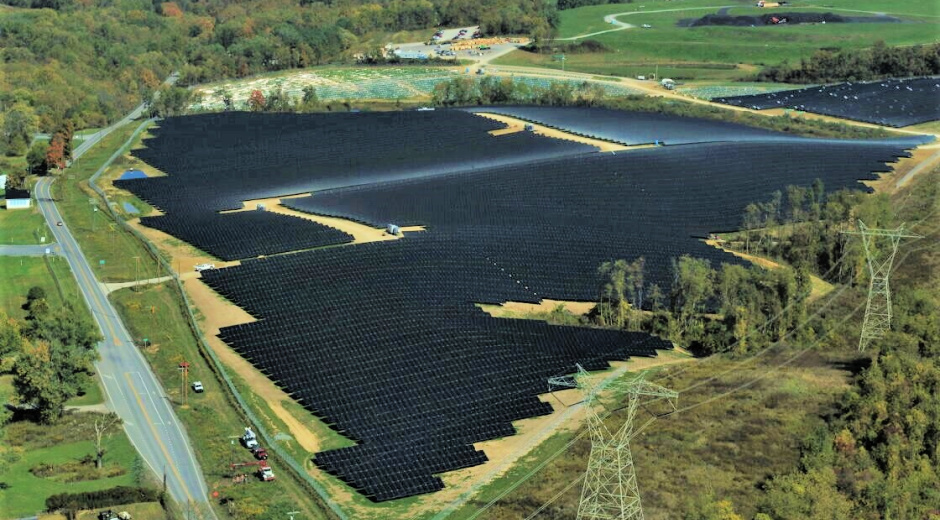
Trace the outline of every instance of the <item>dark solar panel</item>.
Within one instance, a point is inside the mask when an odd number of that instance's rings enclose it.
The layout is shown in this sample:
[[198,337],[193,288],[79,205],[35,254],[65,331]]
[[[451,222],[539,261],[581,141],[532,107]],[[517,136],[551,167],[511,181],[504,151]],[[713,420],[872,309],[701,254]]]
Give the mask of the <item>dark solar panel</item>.
[[[242,201],[315,190],[314,196],[283,201],[302,211],[344,217],[382,228],[387,224],[428,226],[397,241],[349,245],[244,261],[241,266],[202,273],[206,283],[260,320],[222,329],[218,336],[334,429],[356,442],[355,446],[318,453],[315,462],[373,500],[382,501],[435,491],[444,486],[436,474],[486,462],[486,454],[473,449],[473,443],[513,434],[512,420],[549,413],[552,407],[538,399],[549,376],[572,372],[576,362],[591,370],[603,369],[610,360],[652,355],[670,344],[647,334],[492,318],[475,303],[540,302],[543,298],[594,301],[599,289],[598,265],[605,260],[647,258],[647,281],[668,289],[671,260],[686,253],[714,263],[742,261],[692,238],[710,232],[737,229],[745,206],[791,184],[808,185],[819,177],[830,192],[844,187],[867,189],[857,181],[872,178],[920,139],[875,142],[821,141],[770,136],[770,140],[756,140],[761,131],[712,128],[723,138],[748,142],[699,144],[608,153],[586,153],[590,147],[523,133],[494,137],[485,134],[500,124],[460,111],[296,116],[229,114],[168,119],[138,154],[169,176],[117,182],[167,213],[144,221],[223,258],[241,258],[348,242],[349,235],[307,220],[255,210],[220,214],[219,210],[241,208]],[[550,116],[561,123],[574,115],[611,121],[618,113],[564,110]],[[621,114],[622,126],[629,126],[636,114]]]
[[891,79],[869,82],[852,82],[803,88],[756,95],[716,98],[712,101],[760,110],[774,108],[792,109],[894,127],[902,127],[940,119],[940,77],[907,79]]

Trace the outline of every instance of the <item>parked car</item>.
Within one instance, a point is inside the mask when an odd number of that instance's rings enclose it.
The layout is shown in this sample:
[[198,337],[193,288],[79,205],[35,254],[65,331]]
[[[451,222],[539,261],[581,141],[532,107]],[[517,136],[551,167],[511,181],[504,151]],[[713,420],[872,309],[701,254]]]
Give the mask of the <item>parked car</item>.
[[204,392],[204,388],[202,383],[200,382],[202,381],[196,381],[192,383],[192,388],[194,392],[199,393],[200,393]]

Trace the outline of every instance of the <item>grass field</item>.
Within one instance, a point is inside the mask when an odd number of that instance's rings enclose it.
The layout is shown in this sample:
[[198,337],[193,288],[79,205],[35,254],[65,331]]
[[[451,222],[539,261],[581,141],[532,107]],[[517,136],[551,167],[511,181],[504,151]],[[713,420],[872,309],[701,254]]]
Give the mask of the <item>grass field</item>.
[[43,218],[35,204],[30,209],[10,210],[0,207],[0,245],[7,245],[14,244],[19,245],[36,244],[40,243],[39,236],[46,236],[48,241],[51,236]]
[[48,267],[42,257],[20,257],[0,256],[0,310],[11,316],[19,318],[25,317],[27,312],[21,308],[26,301],[26,294],[31,287],[38,286],[44,288],[48,300],[53,306],[61,305],[66,301],[71,302],[78,311],[90,319],[86,305],[81,297],[76,283],[64,259],[53,257],[48,260]]
[[[611,49],[609,53],[589,54],[568,54],[565,66],[567,70],[610,75],[632,76],[649,74],[659,67],[659,76],[688,80],[735,80],[750,77],[760,66],[799,61],[821,48],[837,49],[866,48],[881,40],[890,46],[937,42],[940,31],[940,4],[926,0],[895,2],[884,0],[866,0],[859,2],[840,0],[827,1],[824,8],[809,2],[792,1],[787,11],[832,12],[846,16],[873,16],[863,11],[881,12],[905,19],[906,23],[859,23],[754,27],[707,27],[685,28],[675,26],[679,20],[713,13],[723,6],[732,6],[729,15],[764,14],[773,10],[755,8],[752,1],[734,0],[651,0],[640,3],[593,6],[561,11],[559,37],[566,38],[616,28],[604,22],[604,16],[620,13],[630,13],[617,19],[638,27],[591,36]],[[552,60],[552,53],[537,55],[516,51],[497,60],[495,64],[516,65],[536,65],[561,69],[561,63]],[[737,66],[733,68],[713,68],[717,65]],[[647,23],[653,28],[638,28]]]
[[104,442],[106,453],[104,458],[105,468],[117,466],[122,474],[108,478],[70,482],[63,482],[34,475],[29,470],[42,463],[55,465],[78,461],[87,455],[94,455],[93,428],[94,414],[69,414],[54,426],[42,426],[25,422],[16,422],[7,426],[2,456],[5,464],[0,465],[0,481],[10,487],[0,490],[0,519],[10,519],[31,516],[43,510],[46,498],[55,493],[90,491],[122,485],[134,485],[138,476],[134,471],[136,452],[121,428],[117,428]]
[[[53,185],[53,192],[58,207],[72,234],[79,243],[97,278],[104,282],[120,282],[133,281],[137,275],[142,279],[157,277],[159,273],[156,263],[141,243],[110,218],[109,214],[102,206],[95,212],[90,200],[94,199],[101,204],[88,185],[87,180],[110,156],[120,146],[127,140],[139,124],[132,123],[116,130],[96,145],[71,167],[66,174]],[[140,258],[138,265],[135,256]]]

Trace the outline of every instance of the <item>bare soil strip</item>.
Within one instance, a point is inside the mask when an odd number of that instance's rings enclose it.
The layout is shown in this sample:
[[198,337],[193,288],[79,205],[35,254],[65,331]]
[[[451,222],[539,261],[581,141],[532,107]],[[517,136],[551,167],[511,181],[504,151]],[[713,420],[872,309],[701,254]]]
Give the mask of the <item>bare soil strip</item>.
[[561,305],[570,313],[579,316],[585,315],[591,311],[595,306],[596,302],[565,301],[544,299],[541,303],[536,304],[521,302],[505,302],[500,305],[477,305],[483,310],[494,317],[520,317],[526,315],[537,313],[546,313],[551,312]]
[[477,113],[477,115],[506,124],[508,128],[491,131],[490,134],[496,136],[524,131],[526,125],[531,125],[532,130],[535,134],[558,139],[571,141],[590,145],[596,147],[602,152],[626,150],[627,149],[648,147],[648,145],[638,146],[628,146],[617,143],[584,137],[573,134],[541,125],[529,123],[520,119],[514,118],[500,114],[484,113]]
[[316,436],[281,405],[282,401],[291,399],[289,395],[277,386],[257,369],[219,339],[217,335],[222,327],[255,322],[255,318],[240,308],[223,298],[199,279],[184,280],[183,285],[191,301],[200,311],[203,317],[200,326],[208,344],[227,367],[245,380],[250,386],[253,392],[266,402],[273,412],[287,427],[290,434],[303,449],[312,453],[319,450],[320,441]]
[[[352,244],[358,244],[399,239],[403,237],[386,233],[384,229],[379,229],[345,219],[318,215],[302,212],[288,208],[280,204],[280,199],[287,199],[309,197],[311,193],[305,193],[279,197],[244,201],[244,208],[237,210],[226,211],[221,213],[230,213],[255,210],[259,204],[263,205],[266,211],[301,218],[319,223],[347,233],[354,237]],[[402,232],[409,232],[426,231],[423,226],[400,227]]]

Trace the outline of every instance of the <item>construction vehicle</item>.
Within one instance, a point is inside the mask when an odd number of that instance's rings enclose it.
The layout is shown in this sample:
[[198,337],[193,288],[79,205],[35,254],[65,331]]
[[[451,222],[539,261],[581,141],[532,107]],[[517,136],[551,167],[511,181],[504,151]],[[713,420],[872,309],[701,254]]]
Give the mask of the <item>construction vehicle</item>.
[[252,431],[250,427],[245,427],[245,433],[241,436],[241,441],[246,448],[251,449],[255,448],[259,445],[256,434]]
[[268,455],[266,449],[262,447],[258,446],[251,450],[256,459],[261,460],[268,460]]
[[268,464],[266,460],[259,460],[240,463],[233,463],[230,465],[231,469],[248,466],[258,466],[257,475],[262,481],[275,481],[275,476],[272,469]]

